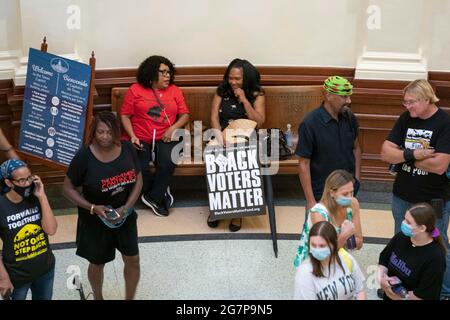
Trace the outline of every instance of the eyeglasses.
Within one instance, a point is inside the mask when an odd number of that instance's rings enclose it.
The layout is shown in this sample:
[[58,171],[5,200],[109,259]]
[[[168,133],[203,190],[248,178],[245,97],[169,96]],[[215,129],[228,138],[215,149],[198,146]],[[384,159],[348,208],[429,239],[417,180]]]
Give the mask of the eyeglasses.
[[419,98],[418,100],[403,100],[402,102],[403,106],[408,106],[416,104],[419,100],[420,102]]
[[172,74],[173,73],[169,70],[157,70],[164,76],[169,76],[169,78]]
[[16,181],[19,185],[23,185],[22,186],[32,182],[33,180],[33,176],[29,176],[27,178],[13,179],[10,180]]

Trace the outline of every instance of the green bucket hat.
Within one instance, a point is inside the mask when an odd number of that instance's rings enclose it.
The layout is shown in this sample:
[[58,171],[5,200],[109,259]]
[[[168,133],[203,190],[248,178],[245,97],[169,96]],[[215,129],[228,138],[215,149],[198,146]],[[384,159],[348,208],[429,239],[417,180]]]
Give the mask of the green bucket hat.
[[346,79],[342,77],[338,76],[331,76],[325,80],[323,87],[326,91],[332,94],[334,94],[342,96],[347,96],[352,95],[352,89],[353,87],[351,83]]

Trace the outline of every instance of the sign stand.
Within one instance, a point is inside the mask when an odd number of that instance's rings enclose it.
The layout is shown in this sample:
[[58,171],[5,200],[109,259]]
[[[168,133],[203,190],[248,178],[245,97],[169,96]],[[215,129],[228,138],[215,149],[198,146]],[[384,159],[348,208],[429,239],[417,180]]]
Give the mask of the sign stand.
[[96,61],[94,51],[92,51],[91,56],[89,60],[89,64],[91,67],[91,76],[89,92],[89,99],[87,107],[86,119],[85,123],[84,142],[85,144],[87,141],[89,129],[93,119],[93,99],[94,91],[95,75],[95,71]]
[[276,227],[275,208],[273,200],[273,193],[272,176],[267,174],[268,175],[264,175],[264,182],[266,198],[266,203],[268,210],[269,220],[273,245],[274,253],[276,258],[278,257],[277,234]]
[[[93,113],[93,100],[95,77],[95,66],[96,60],[94,56],[94,51],[92,53],[89,63],[91,68],[90,81],[88,101],[86,113],[85,125],[85,129],[83,135],[83,142],[85,143],[87,139],[87,135],[88,129],[92,121]],[[16,147],[15,150],[20,157],[22,159],[27,162],[31,161],[35,161],[50,168],[58,170],[67,171],[69,165],[67,165],[43,158],[25,151],[19,150]],[[41,47],[41,52],[47,52],[48,46],[46,41],[46,37],[44,37]]]

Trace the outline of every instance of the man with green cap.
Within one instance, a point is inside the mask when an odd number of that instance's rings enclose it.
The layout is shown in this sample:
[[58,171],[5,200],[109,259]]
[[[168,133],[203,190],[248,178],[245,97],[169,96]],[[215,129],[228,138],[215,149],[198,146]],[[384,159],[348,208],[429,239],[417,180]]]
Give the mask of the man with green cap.
[[355,117],[349,107],[351,102],[350,97],[352,93],[352,84],[345,78],[338,76],[331,76],[324,81],[324,100],[321,106],[309,113],[300,125],[298,130],[299,138],[295,153],[299,156],[299,177],[306,199],[306,212],[310,209],[321,199],[326,178],[333,170],[343,169],[349,172],[355,177],[354,194],[359,190],[361,151],[357,139],[359,126]]

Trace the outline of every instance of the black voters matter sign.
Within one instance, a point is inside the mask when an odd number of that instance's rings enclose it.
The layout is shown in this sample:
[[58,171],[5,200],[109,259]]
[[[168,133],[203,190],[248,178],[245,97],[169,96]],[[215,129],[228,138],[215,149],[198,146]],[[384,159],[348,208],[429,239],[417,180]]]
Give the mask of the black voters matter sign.
[[75,154],[82,145],[84,132],[86,114],[89,95],[91,66],[84,64],[30,48],[24,98],[19,144],[19,150],[26,152],[44,159],[68,166]]
[[205,161],[207,177],[207,183],[210,212],[213,220],[218,219],[259,215],[265,214],[265,202],[263,185],[263,181],[258,160],[258,151],[256,145],[242,145],[224,148],[219,147],[211,148],[207,148],[205,152]]

